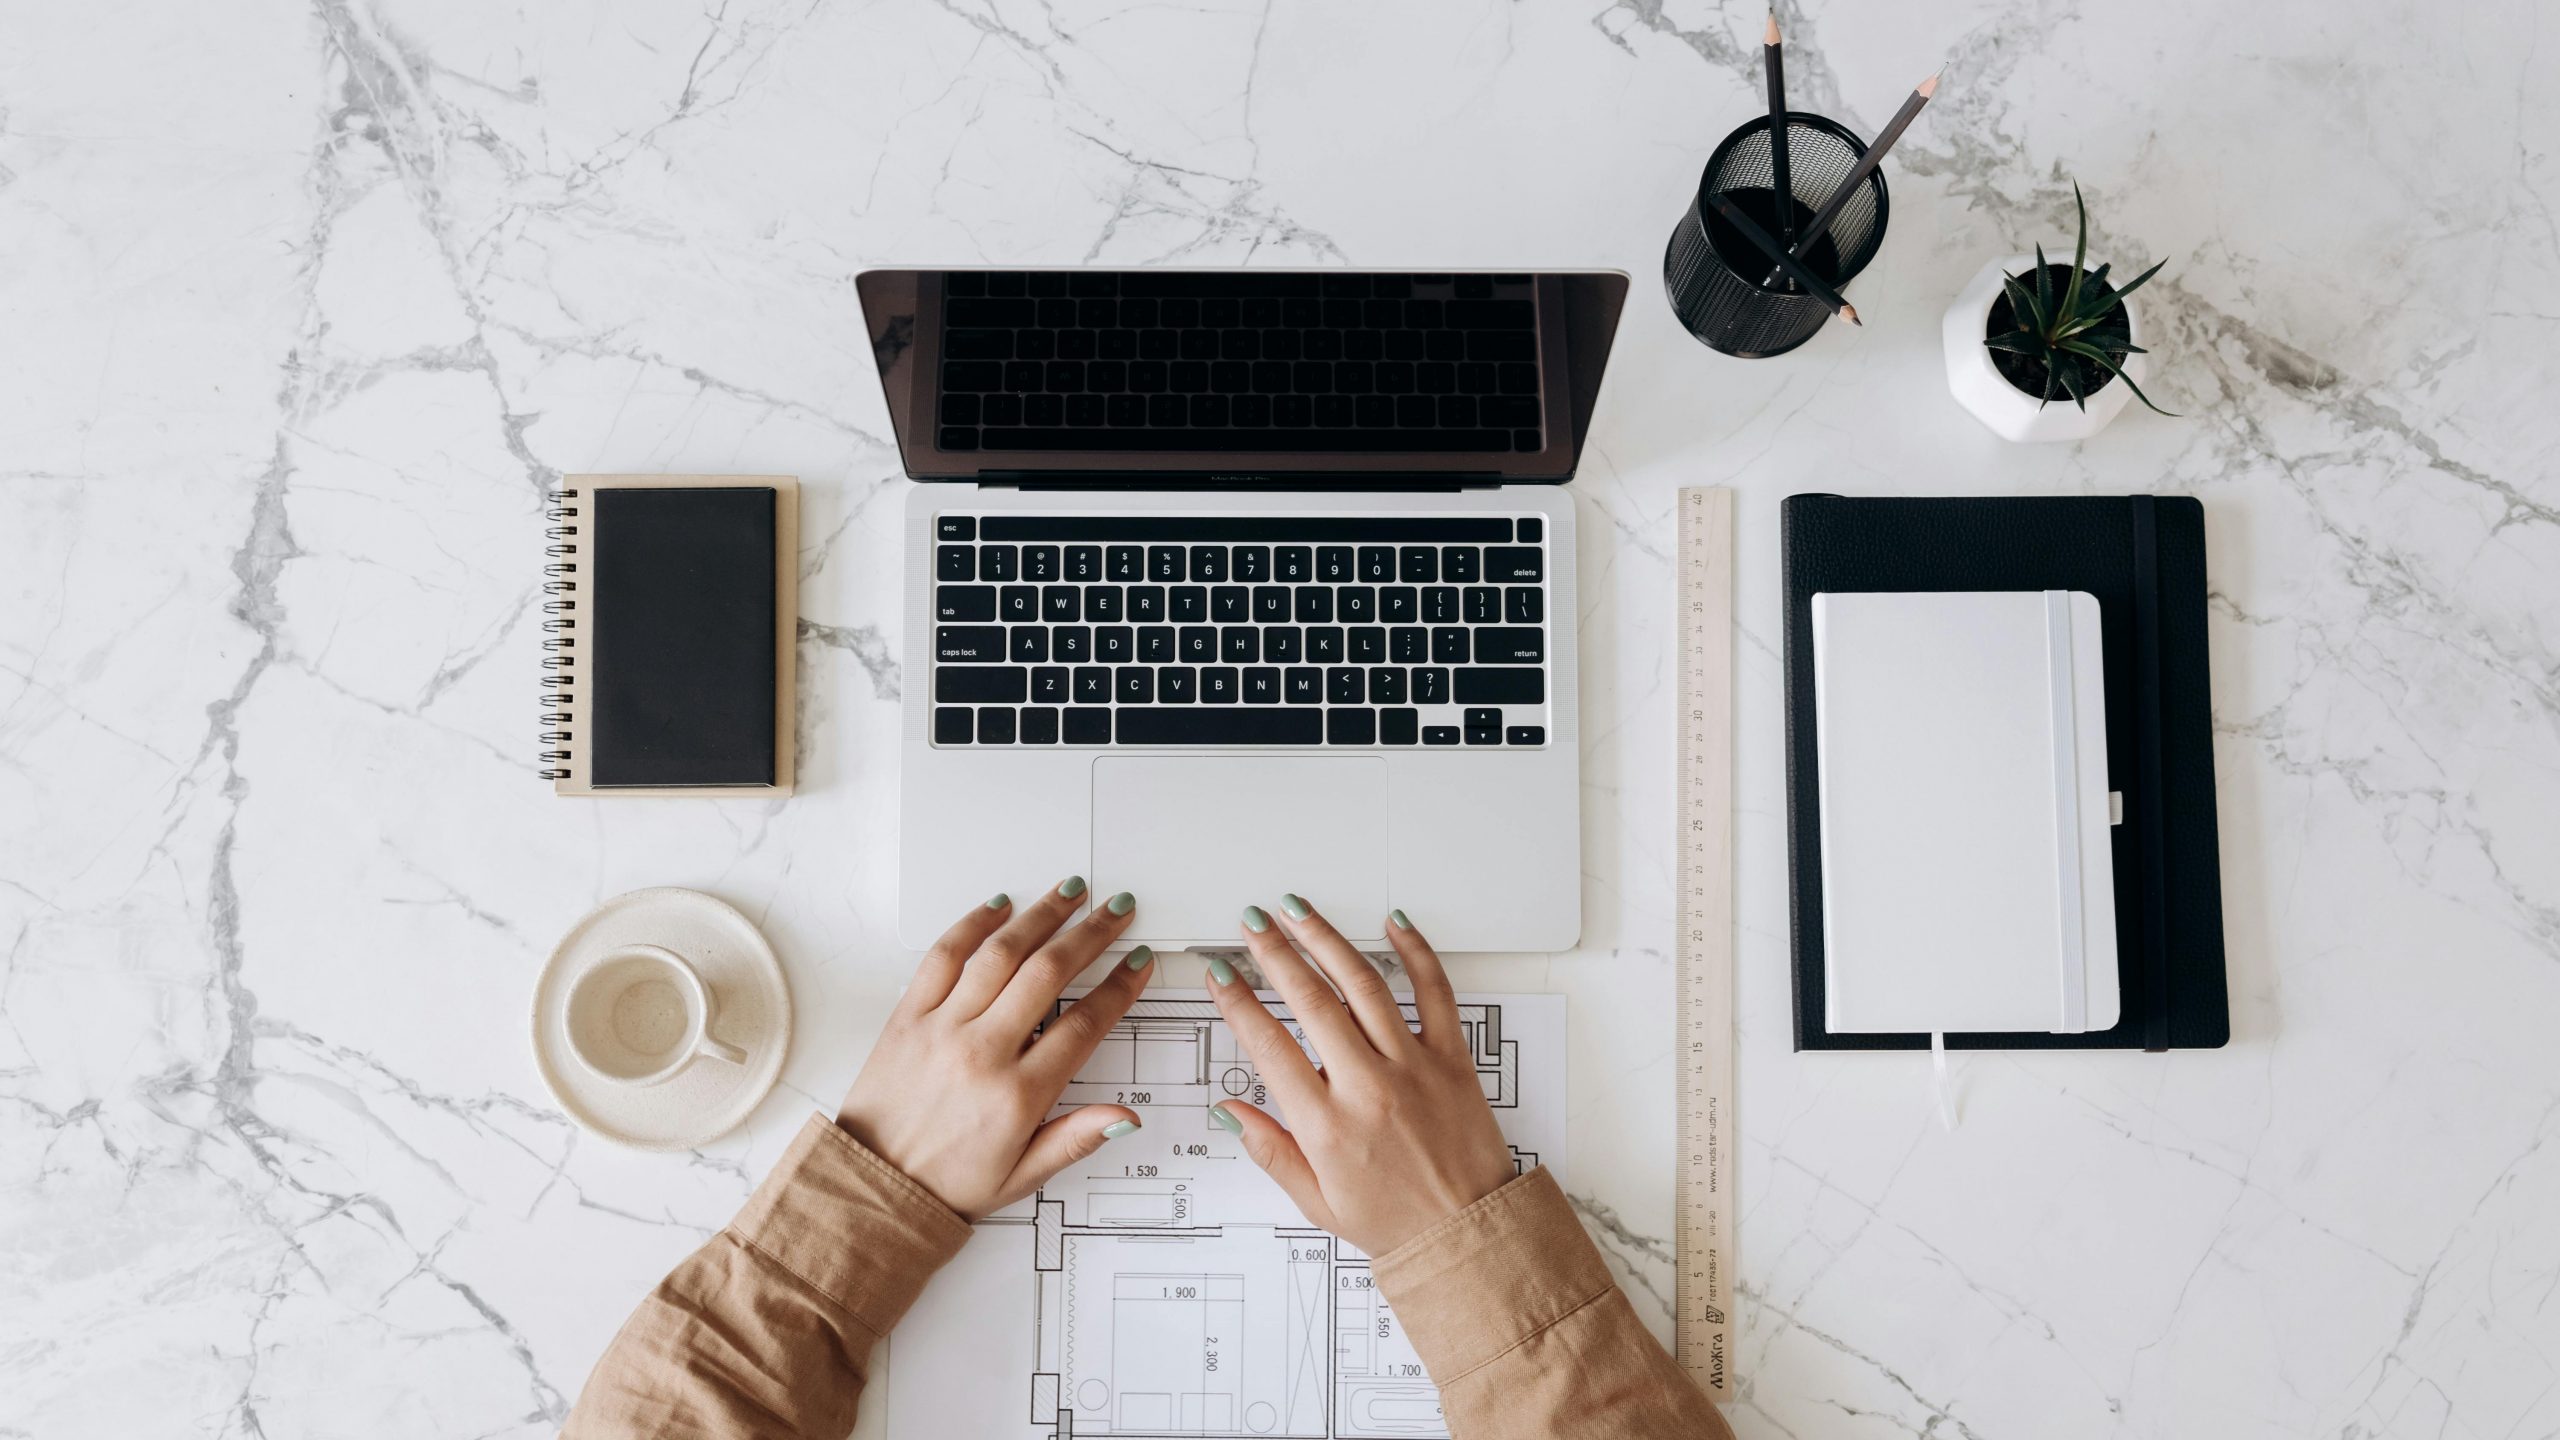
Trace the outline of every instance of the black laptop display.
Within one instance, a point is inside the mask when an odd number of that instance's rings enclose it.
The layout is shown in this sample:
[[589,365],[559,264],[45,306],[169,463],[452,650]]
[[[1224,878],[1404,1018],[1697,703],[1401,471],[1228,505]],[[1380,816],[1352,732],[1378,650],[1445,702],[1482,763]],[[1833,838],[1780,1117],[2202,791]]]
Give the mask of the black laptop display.
[[1475,474],[1511,482],[1570,478],[1624,295],[1625,277],[1613,274],[956,270],[867,272],[859,281],[902,450],[916,478],[977,478],[996,473],[1173,473],[1213,482],[1315,473],[1407,482],[1416,474]]

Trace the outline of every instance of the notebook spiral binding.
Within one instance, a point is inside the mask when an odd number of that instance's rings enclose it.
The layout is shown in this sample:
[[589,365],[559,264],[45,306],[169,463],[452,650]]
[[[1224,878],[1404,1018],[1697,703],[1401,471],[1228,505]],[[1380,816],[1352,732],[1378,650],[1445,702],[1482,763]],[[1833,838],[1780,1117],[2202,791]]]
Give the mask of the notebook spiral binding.
[[544,511],[547,518],[543,590],[544,636],[542,724],[539,777],[548,781],[569,778],[571,727],[575,699],[570,652],[575,645],[579,505],[580,491],[572,487],[551,491]]

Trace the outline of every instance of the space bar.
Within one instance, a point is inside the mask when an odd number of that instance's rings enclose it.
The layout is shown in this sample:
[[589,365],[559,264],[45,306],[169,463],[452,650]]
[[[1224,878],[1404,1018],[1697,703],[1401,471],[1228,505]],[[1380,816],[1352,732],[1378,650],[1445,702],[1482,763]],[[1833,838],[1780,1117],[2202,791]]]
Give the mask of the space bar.
[[1239,708],[1185,706],[1144,708],[1120,707],[1116,712],[1116,744],[1128,745],[1317,745],[1323,741],[1323,712],[1317,709]]

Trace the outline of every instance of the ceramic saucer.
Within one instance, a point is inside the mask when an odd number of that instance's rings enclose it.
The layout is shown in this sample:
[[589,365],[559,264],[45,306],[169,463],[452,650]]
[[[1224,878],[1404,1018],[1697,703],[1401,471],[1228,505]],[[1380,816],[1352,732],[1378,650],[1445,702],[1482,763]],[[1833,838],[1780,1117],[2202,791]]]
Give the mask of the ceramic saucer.
[[[731,906],[699,891],[660,886],[611,899],[577,923],[552,952],[535,986],[532,1013],[534,1055],[543,1080],[563,1110],[581,1126],[618,1143],[646,1150],[686,1150],[710,1142],[742,1124],[775,1085],[789,1050],[793,1009],[787,979],[772,949],[753,923]],[[567,996],[576,977],[607,954],[629,945],[655,945],[677,953],[699,973],[717,1001],[711,1033],[746,1052],[744,1065],[701,1056],[659,1084],[635,1085],[607,1081],[590,1072],[569,1049],[564,1020]]]

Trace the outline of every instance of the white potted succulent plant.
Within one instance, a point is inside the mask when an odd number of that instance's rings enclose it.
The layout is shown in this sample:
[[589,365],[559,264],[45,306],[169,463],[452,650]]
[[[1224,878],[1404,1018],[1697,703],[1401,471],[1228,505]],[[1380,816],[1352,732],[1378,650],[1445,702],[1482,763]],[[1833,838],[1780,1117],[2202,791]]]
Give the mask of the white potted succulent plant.
[[2076,441],[2097,434],[2134,398],[2165,415],[2139,388],[2146,371],[2139,316],[2127,298],[2161,269],[2164,259],[2122,287],[2108,281],[2109,265],[2087,269],[2087,213],[2075,184],[2075,204],[2079,206],[2078,238],[2070,265],[2048,262],[2043,249],[1988,263],[1958,295],[1943,316],[1942,335],[1948,384],[1956,400],[1997,435],[2019,442]]

